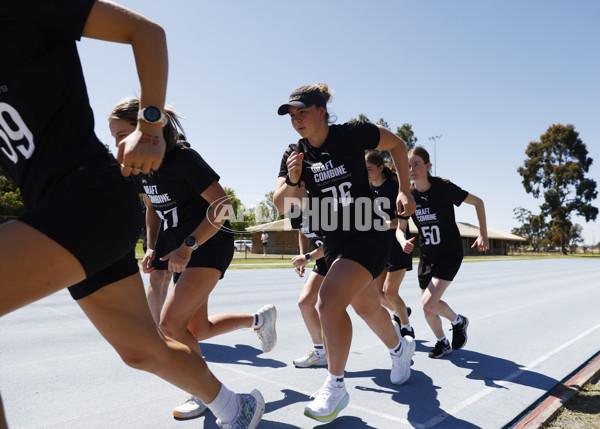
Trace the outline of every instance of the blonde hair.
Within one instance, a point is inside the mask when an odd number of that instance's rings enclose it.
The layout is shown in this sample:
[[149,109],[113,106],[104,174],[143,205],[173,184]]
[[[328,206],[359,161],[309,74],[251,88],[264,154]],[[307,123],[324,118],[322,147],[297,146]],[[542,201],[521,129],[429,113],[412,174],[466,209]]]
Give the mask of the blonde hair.
[[307,85],[300,87],[292,92],[301,92],[308,91],[308,92],[317,90],[321,93],[324,98],[326,102],[329,102],[333,95],[333,90],[330,90],[328,85],[325,83],[316,83],[318,84]]
[[[298,92],[304,92],[319,91],[327,103],[331,101],[334,91],[329,88],[328,84],[324,83],[317,83],[315,84],[302,86],[294,90],[293,93]],[[328,111],[326,106],[322,106],[326,109],[326,114],[325,118],[328,123],[334,122],[335,118],[330,120],[330,115]]]

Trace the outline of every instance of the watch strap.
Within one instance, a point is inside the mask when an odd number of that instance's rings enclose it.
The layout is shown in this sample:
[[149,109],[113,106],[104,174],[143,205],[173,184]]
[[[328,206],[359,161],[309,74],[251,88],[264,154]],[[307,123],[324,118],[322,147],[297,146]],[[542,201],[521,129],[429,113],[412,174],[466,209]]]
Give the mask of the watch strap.
[[289,185],[290,186],[300,186],[300,181],[296,182],[292,182],[289,177],[289,175],[287,175],[286,178],[285,183]]
[[[184,244],[188,247],[192,249],[192,251],[197,249],[199,246],[194,237],[190,236],[184,240]],[[193,243],[193,244],[190,243],[194,242]]]
[[[138,111],[137,119],[145,121],[145,122],[153,124],[160,123],[163,127],[167,125],[168,121],[168,120],[166,116],[162,110],[155,106],[146,106]],[[147,108],[157,109],[160,113],[160,118],[155,121],[150,121],[146,118],[144,114]]]

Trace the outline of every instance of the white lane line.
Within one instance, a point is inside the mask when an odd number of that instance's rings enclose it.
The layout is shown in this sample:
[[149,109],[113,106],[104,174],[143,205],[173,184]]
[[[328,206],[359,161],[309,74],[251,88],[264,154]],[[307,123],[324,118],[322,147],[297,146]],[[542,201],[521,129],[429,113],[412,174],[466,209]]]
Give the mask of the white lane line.
[[[591,333],[600,328],[600,324],[598,324],[558,347],[530,363],[520,368],[501,380],[495,381],[496,385],[504,386],[519,376],[523,374],[524,371],[530,370],[541,363],[547,360],[552,356],[567,348]],[[493,392],[497,391],[498,387],[486,387],[486,388],[468,398],[450,410],[431,419],[422,426],[425,428],[429,428],[433,427],[445,419],[448,415],[452,416]]]

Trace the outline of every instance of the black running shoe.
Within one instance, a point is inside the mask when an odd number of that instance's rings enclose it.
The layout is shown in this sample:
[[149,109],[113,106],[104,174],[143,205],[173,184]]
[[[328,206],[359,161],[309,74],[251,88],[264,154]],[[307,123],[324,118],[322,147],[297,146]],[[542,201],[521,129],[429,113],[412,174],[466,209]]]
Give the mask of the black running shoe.
[[[393,312],[392,319],[395,321],[400,325],[402,324],[401,321],[398,316],[394,313]],[[409,318],[412,312],[412,311],[410,307],[406,307],[407,313],[407,315]]]
[[415,339],[415,337],[414,328],[410,327],[410,331],[408,328],[401,328],[401,335],[402,337],[409,336]]
[[447,341],[437,341],[434,347],[428,354],[429,357],[435,359],[443,357],[445,355],[452,353],[452,349]]
[[460,315],[462,321],[461,323],[454,325],[453,324],[451,329],[453,333],[452,344],[452,348],[455,350],[462,349],[466,345],[467,341],[467,329],[469,322],[467,317]]

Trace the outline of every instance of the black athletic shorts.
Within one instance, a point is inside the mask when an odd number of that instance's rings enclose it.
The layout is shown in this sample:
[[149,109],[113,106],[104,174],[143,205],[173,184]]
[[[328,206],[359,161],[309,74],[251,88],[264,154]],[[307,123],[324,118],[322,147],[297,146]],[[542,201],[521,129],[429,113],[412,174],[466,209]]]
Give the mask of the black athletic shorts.
[[[233,259],[235,249],[233,245],[233,235],[231,235],[231,240],[224,245],[221,239],[219,243],[214,245],[209,242],[202,245],[192,252],[191,258],[186,267],[187,268],[201,267],[206,268],[215,268],[221,272],[220,280],[224,277],[225,272]],[[173,282],[176,284],[181,273],[173,273]],[[181,244],[180,244],[172,249],[178,248]]]
[[348,238],[342,243],[335,248],[329,248],[327,238],[324,242],[324,258],[328,268],[339,258],[352,260],[360,264],[370,272],[374,279],[378,277],[385,267],[389,258],[391,244],[386,231],[370,231],[366,232],[359,232]]
[[[164,237],[159,234],[155,247],[155,257],[151,265],[157,270],[168,270],[168,261],[162,261],[159,259],[169,253],[167,250],[167,246]],[[144,238],[143,247],[144,252],[148,251],[147,250],[147,243]]]
[[87,278],[83,281],[68,288],[74,300],[84,298],[102,287],[123,279],[139,272],[139,267],[135,255],[135,246],[140,234],[143,220],[140,199],[132,182],[121,175],[119,166],[109,153],[83,165],[61,178],[36,206],[21,216],[19,220],[38,230],[59,244],[73,254],[84,268]]
[[421,289],[426,289],[431,281],[433,277],[443,280],[452,281],[459,270],[463,257],[462,253],[448,254],[444,257],[431,261],[421,258],[418,269],[418,273],[419,285]]
[[319,275],[324,276],[328,273],[328,268],[324,258],[320,258],[315,261],[315,264],[312,271]]
[[408,271],[412,271],[412,253],[408,254],[403,251],[402,247],[398,241],[396,237],[395,229],[388,232],[387,233],[389,237],[391,245],[391,250],[390,257],[387,263],[388,272],[392,272],[397,271],[404,269]]

